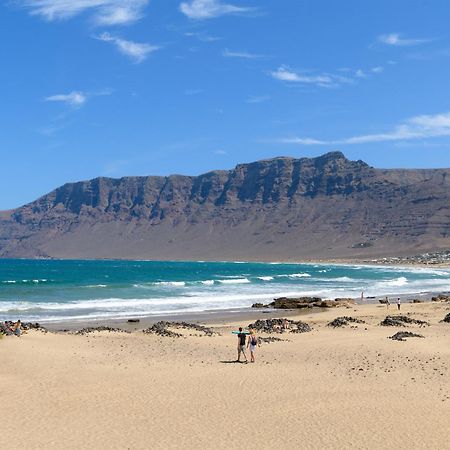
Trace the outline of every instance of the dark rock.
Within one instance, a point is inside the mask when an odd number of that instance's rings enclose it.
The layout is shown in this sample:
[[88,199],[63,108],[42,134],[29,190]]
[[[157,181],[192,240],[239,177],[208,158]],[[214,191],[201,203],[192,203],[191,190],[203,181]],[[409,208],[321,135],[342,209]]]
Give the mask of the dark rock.
[[337,302],[330,300],[321,300],[321,301],[313,303],[313,306],[323,308],[333,308],[338,307],[343,305],[339,302]]
[[450,313],[448,313],[442,321],[443,322],[450,323]]
[[283,333],[287,332],[298,333],[311,332],[311,327],[307,324],[303,322],[286,319],[278,318],[280,319],[260,319],[255,322],[248,325],[248,329],[253,329],[257,331],[270,334],[271,333]]
[[140,319],[128,319],[127,322],[130,323],[139,323],[140,321]]
[[403,332],[398,332],[394,335],[388,338],[390,339],[400,341],[406,341],[406,338],[413,337],[424,338],[424,336],[417,334],[409,332],[401,331]]
[[421,303],[423,303],[423,300],[418,299],[414,299],[413,298],[412,303],[416,304]]
[[254,303],[252,306],[252,308],[268,308],[269,306],[270,305],[265,305],[262,303]]
[[76,331],[72,334],[79,335],[86,335],[91,333],[98,332],[106,331],[111,332],[130,333],[130,331],[124,330],[119,328],[115,328],[107,326],[99,326],[95,327],[87,327]]
[[405,324],[416,324],[421,326],[430,325],[425,321],[420,320],[409,318],[411,317],[403,316],[386,316],[386,317],[380,324],[380,325],[385,326],[405,326]]
[[169,337],[182,337],[182,334],[170,330],[169,328],[194,330],[205,334],[205,335],[210,337],[217,334],[219,334],[210,328],[201,325],[184,322],[175,322],[161,321],[154,324],[142,332],[149,334],[155,334],[160,336]]
[[432,297],[432,299],[431,300],[436,302],[437,301],[443,301],[447,302],[450,301],[450,296],[445,294],[441,294],[436,297]]
[[334,328],[339,327],[343,327],[349,324],[349,322],[354,323],[364,324],[365,323],[363,320],[357,319],[347,316],[342,316],[344,317],[340,317],[336,318],[327,325],[330,326]]
[[286,342],[287,340],[271,336],[267,337],[258,337],[258,339],[261,343],[265,343],[282,342]]
[[282,298],[277,298],[272,302],[268,305],[276,309],[300,309],[305,308],[312,307],[314,303],[322,302],[322,299],[317,297],[308,297],[292,298],[280,297]]
[[356,302],[354,298],[337,298],[333,301],[340,303],[353,304],[351,305],[356,304]]

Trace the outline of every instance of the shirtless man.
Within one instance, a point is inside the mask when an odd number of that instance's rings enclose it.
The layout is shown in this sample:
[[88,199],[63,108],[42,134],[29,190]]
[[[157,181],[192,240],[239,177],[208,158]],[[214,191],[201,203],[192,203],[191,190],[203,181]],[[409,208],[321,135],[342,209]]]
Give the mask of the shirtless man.
[[238,340],[238,348],[237,346],[238,352],[238,357],[237,362],[240,362],[241,353],[243,354],[245,358],[245,362],[247,363],[247,357],[245,351],[247,335],[244,332],[243,334],[243,330],[240,326],[239,331],[239,332],[237,336]]

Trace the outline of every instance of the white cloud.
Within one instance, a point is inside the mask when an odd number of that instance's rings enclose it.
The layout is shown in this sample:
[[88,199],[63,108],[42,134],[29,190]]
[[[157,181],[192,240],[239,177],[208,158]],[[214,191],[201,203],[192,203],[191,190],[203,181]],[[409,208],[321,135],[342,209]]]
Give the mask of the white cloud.
[[434,115],[425,115],[415,116],[406,120],[395,127],[390,131],[373,134],[359,135],[341,139],[331,140],[321,140],[308,137],[298,137],[282,139],[278,142],[302,145],[328,145],[359,144],[395,141],[405,141],[446,136],[450,136],[450,112]]
[[68,94],[59,94],[50,96],[45,98],[45,101],[62,102],[74,107],[80,107],[87,101],[88,95],[80,91],[73,91]]
[[225,155],[228,153],[225,150],[219,149],[214,152],[217,155]]
[[270,75],[277,80],[286,82],[318,86],[321,87],[336,87],[341,84],[354,82],[349,78],[326,73],[315,75],[313,75],[306,73],[295,72],[286,66],[281,66],[275,71],[270,72]]
[[96,38],[105,42],[110,42],[115,45],[119,52],[129,57],[136,63],[141,63],[147,58],[149,54],[161,48],[160,47],[146,43],[139,43],[127,40],[113,36],[109,33],[105,32],[100,35]]
[[198,39],[199,41],[204,42],[214,42],[222,39],[219,37],[211,36],[207,34],[194,32],[187,32],[186,31],[185,36],[190,37],[194,37]]
[[68,19],[83,14],[89,14],[98,25],[119,25],[128,24],[136,21],[143,17],[145,8],[150,0],[18,0],[21,5],[30,11],[30,14],[39,16],[49,21],[62,20]]
[[429,39],[410,39],[402,38],[400,33],[392,33],[390,34],[386,34],[380,35],[377,39],[380,43],[393,46],[410,46],[419,45],[424,43],[429,42]]
[[383,72],[383,67],[380,66],[365,70],[359,69],[341,68],[337,70],[340,72],[345,73],[345,76],[329,73],[322,73],[316,74],[312,71],[296,71],[283,64],[275,71],[270,72],[270,75],[277,80],[289,83],[294,83],[306,85],[314,85],[320,87],[334,88],[344,84],[350,84],[354,83],[358,80],[366,78],[373,74],[377,74]]
[[267,57],[265,55],[249,53],[250,52],[241,52],[231,51],[227,49],[226,49],[222,51],[222,56],[229,58],[235,58],[252,59],[256,59],[263,58]]
[[243,13],[251,11],[255,8],[232,5],[233,4],[223,3],[219,0],[191,0],[180,3],[180,11],[189,18],[192,19],[200,20],[213,18],[229,14]]

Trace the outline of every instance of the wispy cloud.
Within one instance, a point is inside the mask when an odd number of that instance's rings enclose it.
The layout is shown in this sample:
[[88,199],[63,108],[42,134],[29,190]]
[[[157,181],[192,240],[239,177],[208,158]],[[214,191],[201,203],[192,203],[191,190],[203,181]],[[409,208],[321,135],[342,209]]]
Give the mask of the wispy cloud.
[[380,43],[393,46],[411,46],[418,45],[426,43],[430,41],[429,39],[421,39],[403,38],[400,33],[393,33],[389,34],[385,34],[378,36],[377,41]]
[[340,68],[336,71],[345,75],[325,72],[318,74],[311,70],[295,70],[286,65],[282,65],[276,70],[268,73],[275,79],[291,84],[310,85],[327,88],[335,88],[345,84],[351,84],[355,83],[359,80],[369,78],[384,71],[383,66],[376,66],[371,68],[359,69],[354,69],[346,67]]
[[450,112],[434,115],[421,115],[412,117],[404,121],[395,127],[390,131],[372,134],[358,135],[346,138],[333,140],[323,140],[307,137],[301,137],[285,138],[278,140],[278,142],[302,145],[330,145],[359,144],[394,141],[406,141],[410,140],[450,136]]
[[267,95],[264,95],[260,96],[250,96],[246,99],[246,103],[253,104],[262,103],[270,100],[271,98],[271,97]]
[[181,3],[179,8],[181,12],[191,19],[200,20],[209,19],[230,14],[236,14],[249,12],[254,10],[256,8],[241,6],[237,6],[232,4],[224,3],[220,0],[189,0]]
[[56,102],[62,102],[67,104],[73,107],[80,107],[87,101],[88,95],[80,91],[73,91],[67,94],[58,94],[49,96],[45,98],[45,101]]
[[251,59],[255,59],[266,58],[267,56],[265,55],[246,52],[232,51],[226,49],[222,51],[222,56],[229,58],[236,58]]
[[352,83],[353,79],[346,76],[334,75],[326,73],[317,74],[312,74],[308,72],[301,72],[295,71],[286,66],[281,66],[275,71],[270,72],[270,75],[277,80],[290,83],[296,83],[306,85],[313,85],[321,87],[335,87],[345,83]]
[[119,52],[127,56],[132,59],[136,63],[141,63],[147,58],[149,54],[159,49],[159,46],[153,45],[146,43],[139,43],[132,41],[113,36],[109,33],[105,32],[100,35],[96,38],[105,42],[110,42],[114,44]]
[[196,32],[187,32],[186,31],[185,36],[197,38],[199,41],[204,42],[214,42],[222,39],[219,37],[209,35],[204,33]]
[[68,19],[83,14],[88,14],[94,21],[97,25],[122,25],[131,23],[136,21],[143,17],[145,8],[150,0],[18,0],[20,5],[30,11],[30,14],[39,16],[49,21],[62,20]]

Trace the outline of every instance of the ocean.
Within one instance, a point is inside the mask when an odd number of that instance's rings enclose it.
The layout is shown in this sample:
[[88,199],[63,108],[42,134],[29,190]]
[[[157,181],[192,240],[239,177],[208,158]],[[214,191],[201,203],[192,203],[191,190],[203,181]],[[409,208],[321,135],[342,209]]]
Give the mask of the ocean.
[[318,296],[323,298],[358,297],[363,290],[366,297],[403,294],[450,291],[450,270],[437,268],[397,267],[358,265],[228,262],[183,262],[91,260],[10,260],[0,260],[0,320],[49,321],[86,321],[91,320],[184,314],[212,310],[229,310],[246,308],[257,302],[267,302],[279,296]]

